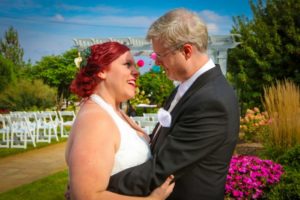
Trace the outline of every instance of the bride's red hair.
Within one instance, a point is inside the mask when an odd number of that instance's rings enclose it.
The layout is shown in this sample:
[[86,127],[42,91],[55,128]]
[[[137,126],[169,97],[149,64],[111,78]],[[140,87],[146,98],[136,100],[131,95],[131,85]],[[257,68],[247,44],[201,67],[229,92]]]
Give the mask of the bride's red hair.
[[106,68],[115,60],[120,56],[131,49],[124,45],[117,42],[106,42],[101,44],[97,44],[90,47],[90,55],[87,59],[86,65],[81,67],[80,71],[77,73],[76,77],[72,82],[70,86],[71,92],[72,92],[83,98],[89,97],[93,92],[97,85],[101,80],[97,75],[100,71]]

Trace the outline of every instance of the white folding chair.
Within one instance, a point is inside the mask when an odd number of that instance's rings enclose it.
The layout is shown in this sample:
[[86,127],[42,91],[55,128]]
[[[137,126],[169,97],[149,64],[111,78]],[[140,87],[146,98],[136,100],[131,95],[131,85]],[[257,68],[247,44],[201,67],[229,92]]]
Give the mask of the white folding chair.
[[35,148],[36,144],[35,141],[34,132],[35,130],[30,127],[30,123],[26,117],[22,116],[14,116],[14,115],[7,118],[9,119],[10,129],[11,138],[10,139],[11,144],[11,148],[27,148],[27,144],[28,142],[32,142],[32,143]]
[[4,115],[0,114],[0,148],[9,148],[10,138],[10,134],[9,121],[8,119],[9,115]]
[[8,114],[10,114],[10,116],[14,116],[19,117],[26,113],[25,111],[12,111]]
[[71,127],[73,124],[75,120],[76,116],[74,111],[58,111],[58,112],[60,119],[60,131],[61,137],[68,137],[69,135],[69,134],[65,128],[66,127]]
[[151,134],[157,123],[158,122],[152,121],[140,121],[140,124],[139,124],[141,127],[148,135]]
[[58,130],[59,125],[60,127],[60,119],[57,112],[55,111],[45,111],[43,112],[49,113],[51,117],[57,133]]
[[149,121],[146,117],[142,116],[132,116],[134,117],[130,117],[139,125],[141,125],[141,122],[144,121]]
[[57,141],[59,140],[58,138],[57,129],[55,123],[54,123],[50,114],[51,113],[45,112],[41,112],[36,114],[37,118],[36,137],[37,142],[46,142],[50,143],[53,136],[54,137],[55,137]]
[[149,120],[149,121],[153,121],[157,122],[158,120],[157,113],[143,113],[143,116]]
[[28,122],[28,123],[30,130],[32,130],[33,133],[36,139],[37,120],[37,118],[36,114],[40,112],[27,112],[19,115],[22,117],[25,117]]

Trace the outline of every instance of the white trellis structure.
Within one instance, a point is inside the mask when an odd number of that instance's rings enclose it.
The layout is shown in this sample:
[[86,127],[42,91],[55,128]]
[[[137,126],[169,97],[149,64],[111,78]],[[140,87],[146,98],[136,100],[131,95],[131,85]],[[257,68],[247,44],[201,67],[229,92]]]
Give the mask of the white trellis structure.
[[[152,48],[151,43],[145,40],[145,38],[139,37],[126,37],[122,38],[90,38],[78,39],[74,39],[75,47],[80,51],[81,51],[91,45],[96,44],[103,43],[109,41],[116,41],[128,46],[131,50],[134,56],[149,55],[153,52]],[[221,67],[223,74],[226,74],[227,68],[227,55],[228,49],[236,47],[239,43],[234,40],[237,35],[213,35],[209,37],[209,42],[208,53],[215,63],[218,63]]]

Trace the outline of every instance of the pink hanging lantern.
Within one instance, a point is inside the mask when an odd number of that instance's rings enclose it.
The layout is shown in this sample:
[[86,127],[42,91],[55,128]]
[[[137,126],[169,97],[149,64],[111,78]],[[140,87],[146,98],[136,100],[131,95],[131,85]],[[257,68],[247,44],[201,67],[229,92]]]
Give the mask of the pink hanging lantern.
[[143,67],[145,63],[144,62],[143,60],[139,60],[138,59],[137,64],[139,67]]
[[153,52],[150,54],[150,58],[154,60],[156,60],[157,55],[155,54],[157,53]]

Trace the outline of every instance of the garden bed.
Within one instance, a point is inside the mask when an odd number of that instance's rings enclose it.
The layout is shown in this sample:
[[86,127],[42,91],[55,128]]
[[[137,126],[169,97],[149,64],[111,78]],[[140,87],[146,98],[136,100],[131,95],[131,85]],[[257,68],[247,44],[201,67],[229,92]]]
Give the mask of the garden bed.
[[235,150],[235,153],[239,155],[251,155],[258,156],[260,151],[261,152],[264,148],[263,145],[259,143],[249,143],[245,142],[247,143],[238,143]]

